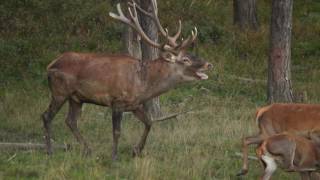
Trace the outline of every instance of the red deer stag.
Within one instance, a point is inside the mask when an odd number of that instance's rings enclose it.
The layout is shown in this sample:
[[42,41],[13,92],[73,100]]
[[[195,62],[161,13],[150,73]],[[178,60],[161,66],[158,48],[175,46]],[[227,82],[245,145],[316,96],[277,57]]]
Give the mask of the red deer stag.
[[256,122],[259,128],[259,131],[258,135],[246,137],[243,140],[242,148],[243,158],[243,166],[241,171],[236,175],[245,175],[248,171],[248,145],[253,144],[262,144],[263,140],[273,135],[284,132],[289,132],[295,134],[301,133],[315,129],[320,129],[320,105],[304,104],[284,104],[278,103],[267,106],[261,108],[257,110],[256,115]]
[[[111,107],[112,111],[113,140],[112,155],[112,159],[117,159],[117,152],[118,140],[120,136],[120,131],[122,115],[123,111],[131,111],[144,125],[144,131],[138,143],[133,147],[133,155],[140,155],[143,149],[153,121],[146,113],[142,104],[148,100],[160,95],[182,83],[198,80],[203,80],[209,78],[204,72],[213,67],[211,64],[185,51],[195,40],[197,36],[197,29],[192,31],[192,35],[185,39],[180,41],[181,27],[180,21],[178,31],[174,36],[170,36],[167,30],[162,27],[159,21],[156,0],[152,0],[153,6],[152,12],[148,12],[144,10],[133,1],[128,6],[129,15],[127,18],[121,10],[120,4],[117,5],[118,14],[110,13],[111,17],[128,25],[134,29],[140,36],[145,41],[152,46],[160,49],[160,57],[156,60],[145,62],[126,55],[113,55],[69,52],[64,53],[47,66],[48,79],[52,97],[49,107],[42,115],[45,131],[45,138],[48,154],[52,154],[52,149],[50,140],[51,134],[50,126],[52,120],[63,104],[67,101],[69,102],[69,112],[65,121],[67,125],[71,130],[78,142],[84,146],[84,152],[91,152],[86,140],[81,136],[77,126],[77,121],[80,116],[81,108],[83,103],[90,103],[98,105]],[[158,29],[165,39],[165,43],[160,44],[151,40],[142,29],[138,19],[137,10],[150,17],[155,21]]]
[[261,179],[264,180],[269,180],[274,172],[277,168],[277,164],[280,164],[286,171],[291,172],[299,172],[302,180],[310,180],[312,176],[315,178],[319,179],[318,174],[312,172],[319,170],[320,160],[320,137],[319,130],[312,132],[308,133],[307,138],[302,136],[288,133],[281,133],[270,137],[264,140],[260,146],[256,150],[258,157],[264,166],[264,173]]

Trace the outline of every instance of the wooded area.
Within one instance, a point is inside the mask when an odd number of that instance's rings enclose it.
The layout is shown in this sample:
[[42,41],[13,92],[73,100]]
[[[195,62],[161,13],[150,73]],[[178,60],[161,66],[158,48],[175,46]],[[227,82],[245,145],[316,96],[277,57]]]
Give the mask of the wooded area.
[[[242,164],[242,159],[233,155],[241,151],[241,138],[253,134],[257,134],[258,128],[254,116],[257,108],[276,102],[299,102],[309,104],[320,104],[320,62],[320,3],[315,0],[267,0],[199,1],[190,0],[176,1],[170,0],[157,2],[159,20],[163,28],[162,33],[153,19],[145,15],[152,12],[152,0],[119,1],[113,0],[97,0],[93,1],[77,0],[70,1],[60,0],[53,1],[43,0],[3,0],[0,5],[0,179],[203,179],[234,179]],[[87,73],[88,81],[82,75],[71,77],[66,75],[47,77],[54,60],[63,57],[80,61],[57,65],[74,72],[78,69],[83,59],[92,60],[107,57],[115,58],[118,64],[105,66],[98,63],[87,68],[97,67]],[[167,62],[150,72],[169,79],[178,74],[188,78],[192,74],[179,70],[179,63],[185,65],[202,60],[195,74],[198,79],[191,82],[164,80],[168,84],[163,85],[154,77],[137,86],[140,82],[135,73],[141,74],[158,57]],[[130,17],[127,7],[131,7],[131,13],[135,13],[133,9],[135,3],[148,12],[146,14],[138,8],[137,13],[142,29],[151,40],[164,46],[157,48],[152,47],[133,29],[109,16],[110,12],[117,13],[117,5],[120,1],[125,16]],[[73,94],[59,101],[54,101],[69,92],[66,84],[84,78],[80,89],[81,95]],[[246,178],[255,179],[261,175],[261,165],[255,161],[250,163],[250,170]],[[120,94],[116,99],[131,105],[127,109],[102,95],[104,91]],[[125,69],[123,64],[134,59],[125,55],[131,56],[139,60],[139,65],[123,73],[114,69]],[[279,171],[273,175],[274,179],[296,179],[298,174]],[[102,80],[107,82],[120,74],[124,74],[131,80],[116,79],[111,86],[101,86],[97,82]],[[112,107],[108,108],[92,105],[82,105],[81,98],[86,95],[91,98],[88,102]],[[179,30],[179,20],[181,20],[181,38],[176,39],[176,45],[168,39]],[[53,148],[66,150],[54,151],[51,157],[46,156],[45,150],[51,142]],[[126,98],[128,94],[139,91],[149,82],[148,91],[140,91],[139,95]],[[83,157],[83,145],[91,147],[91,155]],[[136,100],[144,103],[144,109],[136,109]],[[162,95],[149,101],[151,94]],[[250,159],[254,154],[253,149],[249,149]],[[289,125],[276,130],[284,131]],[[62,104],[69,101],[69,107]],[[47,130],[45,134],[42,119]],[[53,81],[61,83],[52,83],[52,78],[58,78]],[[84,143],[80,131],[86,139]],[[81,55],[69,52],[86,53]],[[140,158],[131,158],[136,154]],[[146,117],[145,111],[150,112]],[[187,48],[180,48],[184,44]],[[205,71],[199,67],[206,67]]]

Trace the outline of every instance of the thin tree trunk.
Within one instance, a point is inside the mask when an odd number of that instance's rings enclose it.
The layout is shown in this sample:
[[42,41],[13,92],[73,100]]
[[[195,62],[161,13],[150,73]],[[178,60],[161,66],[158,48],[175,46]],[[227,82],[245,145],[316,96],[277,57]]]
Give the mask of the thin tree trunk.
[[[155,23],[149,17],[145,16],[140,16],[141,20],[141,25],[147,36],[149,36],[151,40],[156,41],[158,41],[158,31]],[[142,61],[149,61],[158,58],[158,49],[155,48],[142,41],[141,43]],[[156,118],[161,116],[162,115],[160,107],[159,97],[153,98],[155,99],[150,100],[144,104],[145,107],[150,116],[155,119]],[[140,0],[140,4],[142,8],[150,12],[152,8],[151,0]]]
[[[133,57],[138,58],[136,59],[141,59],[141,46],[140,41],[136,32],[129,26],[124,26],[123,35],[123,40],[125,47],[125,49],[126,53],[127,53]],[[116,4],[116,0],[112,0],[112,4]],[[124,0],[119,0],[121,1],[117,3],[119,3]],[[138,1],[139,3],[139,0]]]
[[270,50],[268,68],[268,99],[269,103],[278,102],[292,102],[293,98],[292,88],[291,81],[291,40],[292,18],[293,0],[273,0],[272,3],[271,28],[270,45]]
[[124,36],[123,36],[125,40],[124,40],[127,52],[129,54],[134,57],[138,59],[141,59],[142,56],[141,51],[141,45],[139,40],[138,37],[137,33],[135,33],[135,32],[131,27],[127,27],[125,31],[124,32]]
[[234,18],[234,24],[237,25],[243,30],[248,28],[252,30],[258,30],[259,26],[257,15],[257,13],[256,0],[233,0]]
[[[138,39],[138,36],[132,28],[128,27],[124,33],[124,39],[126,47],[127,53],[128,53],[132,56],[138,59],[142,59],[142,62],[156,59],[158,56],[158,50],[143,42]],[[151,40],[153,40],[157,41],[158,39],[158,34],[156,26],[153,21],[149,18],[143,15],[141,15],[138,11],[141,24],[141,25],[147,36],[148,35],[149,36]],[[144,104],[144,106],[148,113],[151,118],[155,119],[161,117],[162,113],[161,112],[159,99],[158,97],[148,101]],[[135,2],[137,3],[144,9],[151,11],[151,5],[152,5],[150,0],[136,0]],[[143,67],[144,63],[142,63]]]

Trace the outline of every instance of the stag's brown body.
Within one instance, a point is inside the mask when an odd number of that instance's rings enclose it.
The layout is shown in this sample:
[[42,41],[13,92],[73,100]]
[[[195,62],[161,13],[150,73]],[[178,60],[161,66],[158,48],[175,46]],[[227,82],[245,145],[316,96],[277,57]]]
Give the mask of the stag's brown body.
[[261,179],[264,180],[269,180],[274,172],[277,168],[277,164],[281,166],[285,170],[289,172],[300,172],[301,178],[307,180],[311,179],[311,172],[315,178],[318,174],[312,172],[316,171],[319,167],[320,159],[320,147],[318,135],[315,136],[317,137],[312,139],[313,135],[309,136],[312,138],[308,139],[304,136],[292,134],[286,132],[274,135],[264,140],[261,144],[256,151],[259,159],[263,162],[264,168],[264,173]]
[[256,122],[259,128],[259,132],[258,135],[246,137],[243,141],[243,145],[242,149],[243,155],[243,166],[241,172],[237,175],[243,175],[247,173],[248,169],[248,145],[253,144],[261,144],[263,140],[273,135],[284,132],[289,132],[294,134],[298,134],[306,132],[312,130],[316,129],[320,129],[320,105],[306,104],[284,104],[278,103],[267,106],[261,108],[257,110],[256,115]]
[[98,105],[109,106],[120,111],[130,111],[135,109],[145,101],[159,95],[181,83],[191,80],[196,80],[192,77],[182,76],[183,70],[178,67],[174,64],[160,59],[148,62],[142,66],[140,61],[129,56],[121,55],[86,54],[81,53],[69,52],[62,55],[48,66],[48,76],[53,95],[69,97],[76,102],[93,103]]
[[[144,62],[126,55],[119,55],[97,54],[68,52],[63,54],[51,63],[47,68],[49,85],[52,94],[52,98],[49,106],[42,116],[45,129],[45,136],[48,154],[52,154],[51,141],[51,122],[55,115],[67,100],[69,103],[69,113],[65,121],[78,141],[83,144],[86,152],[90,151],[88,144],[81,135],[77,126],[77,120],[80,116],[82,104],[89,103],[112,107],[113,145],[112,158],[117,159],[117,152],[118,140],[120,136],[122,113],[125,111],[131,111],[145,126],[144,131],[138,143],[133,149],[133,155],[139,155],[144,147],[149,132],[153,121],[146,112],[143,106],[144,102],[169,90],[184,82],[207,79],[209,77],[203,72],[211,68],[212,65],[185,51],[195,40],[197,36],[197,28],[192,32],[192,36],[178,42],[181,32],[181,21],[179,21],[179,28],[177,33],[173,36],[169,36],[168,31],[163,28],[159,21],[156,0],[152,0],[152,12],[148,12],[144,10],[133,1],[129,5],[129,17],[125,16],[121,9],[120,4],[117,4],[118,14],[110,13],[111,17],[128,25],[134,29],[144,41],[156,48],[160,49],[160,57],[156,60]],[[153,41],[143,32],[138,18],[137,9],[143,14],[152,18],[161,34],[166,38],[166,42],[162,44]]]

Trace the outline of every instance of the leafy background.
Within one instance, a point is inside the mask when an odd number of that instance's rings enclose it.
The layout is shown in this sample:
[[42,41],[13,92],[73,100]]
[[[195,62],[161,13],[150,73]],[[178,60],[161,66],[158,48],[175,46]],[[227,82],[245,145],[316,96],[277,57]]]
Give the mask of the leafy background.
[[[271,2],[267,0],[258,1],[258,17],[261,25],[258,32],[246,31],[242,32],[232,25],[232,1],[216,0],[163,0],[158,2],[160,9],[160,18],[164,25],[168,27],[170,32],[174,32],[179,18],[183,23],[183,32],[185,37],[195,25],[200,32],[197,45],[193,52],[214,64],[214,69],[210,74],[210,80],[185,85],[162,96],[161,101],[164,113],[189,109],[196,109],[193,113],[181,116],[176,120],[160,123],[153,126],[142,158],[131,159],[131,147],[138,139],[143,127],[131,114],[126,114],[123,123],[123,131],[120,141],[120,161],[111,162],[111,123],[110,110],[97,106],[85,105],[79,127],[94,149],[91,157],[81,157],[80,148],[64,123],[66,107],[56,117],[53,123],[54,141],[59,144],[65,143],[72,144],[73,149],[69,152],[56,151],[49,159],[43,151],[26,151],[0,150],[0,179],[236,179],[235,175],[241,166],[241,159],[233,154],[240,151],[241,137],[257,132],[254,121],[255,108],[266,104],[266,85],[269,38],[270,10]],[[115,10],[112,0],[75,0],[71,1],[61,0],[2,0],[0,4],[0,142],[43,142],[43,133],[40,115],[48,105],[50,95],[47,86],[45,67],[61,53],[68,51],[97,52],[117,53],[122,52],[121,33],[125,27],[109,18],[108,13]],[[293,88],[295,93],[305,95],[305,103],[320,103],[320,80],[320,2],[316,0],[294,0],[292,50],[292,68]],[[252,161],[248,179],[256,179],[261,173],[261,168],[258,162]],[[298,175],[277,171],[275,179],[298,179]],[[239,80],[239,77],[250,78],[258,81],[250,82]]]

